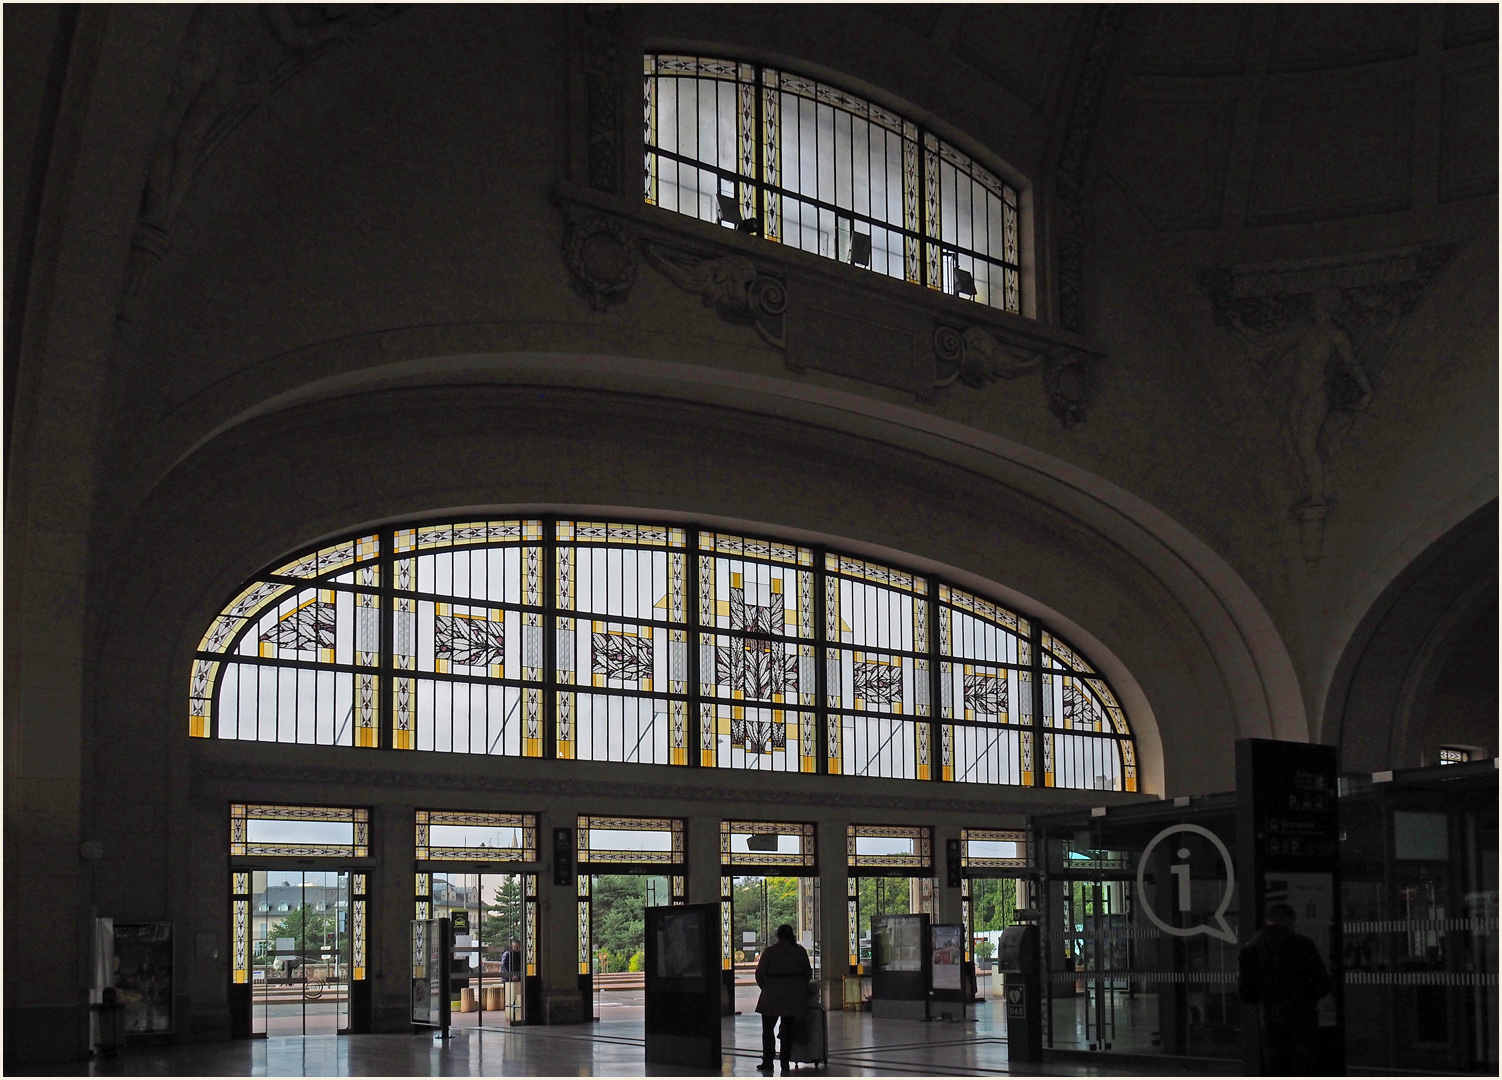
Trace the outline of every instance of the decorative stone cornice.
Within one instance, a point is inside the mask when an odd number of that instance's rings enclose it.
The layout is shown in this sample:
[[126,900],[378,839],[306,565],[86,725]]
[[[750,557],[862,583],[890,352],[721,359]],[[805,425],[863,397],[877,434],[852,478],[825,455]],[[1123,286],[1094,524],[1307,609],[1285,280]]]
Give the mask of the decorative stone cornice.
[[727,322],[751,327],[766,346],[782,352],[786,368],[794,373],[814,369],[909,392],[921,401],[933,401],[938,391],[957,384],[978,390],[1037,370],[1047,405],[1067,428],[1081,421],[1094,396],[1093,367],[1103,354],[1099,346],[1083,337],[1016,315],[914,286],[778,244],[576,185],[560,185],[553,194],[566,220],[564,259],[574,288],[597,312],[626,301],[634,286],[636,254],[672,285],[698,298]]

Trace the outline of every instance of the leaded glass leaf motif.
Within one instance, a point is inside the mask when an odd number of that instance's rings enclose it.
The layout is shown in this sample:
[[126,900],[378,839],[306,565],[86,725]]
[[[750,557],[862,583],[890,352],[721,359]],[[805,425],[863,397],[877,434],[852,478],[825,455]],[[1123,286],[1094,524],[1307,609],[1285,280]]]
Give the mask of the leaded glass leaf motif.
[[336,631],[335,603],[319,599],[306,602],[282,617],[269,629],[259,636],[259,643],[301,651],[334,648]]
[[651,636],[641,636],[623,631],[610,631],[593,633],[593,672],[611,679],[634,680],[651,679],[653,667],[653,642]]
[[1084,728],[1099,730],[1102,719],[1100,711],[1092,699],[1070,680],[1066,679],[1063,689],[1063,711],[1064,727]]
[[[1136,791],[1139,769],[1128,718],[1104,677],[1068,644],[992,601],[896,567],[794,543],[653,524],[529,520],[420,523],[334,542],[278,563],[242,587],[207,627],[193,661],[187,693],[191,736],[538,757],[554,741],[557,757],[907,778],[934,775],[945,781]],[[545,646],[556,646],[556,713],[544,709]],[[945,170],[966,164],[940,142],[929,144]],[[554,589],[560,611],[543,610]]]
[[481,616],[459,614],[435,615],[435,656],[457,665],[482,666],[504,663],[504,623]]
[[786,723],[739,719],[733,719],[731,727],[731,741],[733,746],[749,753],[765,754],[786,750]]
[[965,707],[978,715],[987,716],[1004,716],[1008,711],[1008,685],[1005,678],[997,675],[977,672],[966,674],[964,678]]
[[902,699],[902,669],[899,663],[855,661],[853,670],[854,696],[864,702],[867,707],[889,707]]
[[[716,681],[749,699],[769,700],[774,696],[798,691],[798,659],[783,643],[761,638],[737,635],[722,639],[730,643],[716,646],[715,657]],[[774,593],[772,603],[763,606],[746,603],[744,588],[731,588],[730,593],[730,620],[732,629],[748,634],[784,635],[785,631],[785,611],[780,593]]]

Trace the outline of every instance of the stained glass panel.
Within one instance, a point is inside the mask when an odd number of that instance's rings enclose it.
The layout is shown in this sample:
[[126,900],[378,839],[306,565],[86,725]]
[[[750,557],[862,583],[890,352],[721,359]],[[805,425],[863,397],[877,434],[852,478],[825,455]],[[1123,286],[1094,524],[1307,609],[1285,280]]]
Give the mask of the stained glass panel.
[[[553,747],[557,757],[631,762],[1030,785],[1035,781],[1135,791],[1138,770],[1128,722],[1110,686],[1071,646],[993,601],[884,563],[781,541],[651,523],[505,520],[414,525],[334,543],[282,564],[279,579],[251,582],[211,624],[189,674],[190,735],[254,740],[410,749],[540,758],[547,748],[544,694],[554,692]],[[794,96],[816,106],[826,102],[812,82]],[[1039,740],[1033,716],[1040,701],[1037,727],[1072,738]],[[397,674],[386,684],[376,672],[384,662]],[[544,671],[547,644],[556,662]]]
[[932,872],[932,831],[926,826],[849,824],[847,828],[847,864],[852,880],[857,876],[854,872],[861,869],[909,869]]
[[815,826],[811,823],[758,822],[721,820],[720,866],[727,870],[736,867],[814,868],[817,864]]
[[367,857],[369,853],[369,811],[363,808],[325,807],[235,803],[230,805],[230,856],[321,857]]
[[[581,815],[577,818],[576,841],[577,850],[576,859],[580,866],[619,865],[682,865],[685,861],[684,820],[677,818],[648,818]],[[581,880],[589,875],[580,874]]]
[[1024,868],[1030,865],[1026,851],[1026,831],[1020,830],[966,828],[961,830],[961,866],[967,868]]
[[[846,91],[794,73],[724,59],[647,54],[643,63],[644,201],[669,210],[748,231],[887,276],[922,283],[1008,310],[1018,311],[1016,289],[1002,284],[1017,268],[1016,191],[954,147],[881,106]],[[978,287],[962,291],[949,268],[963,266]],[[924,177],[919,176],[920,141],[925,150]],[[756,128],[758,93],[762,120]]]
[[528,862],[537,860],[536,814],[430,810],[418,809],[414,814],[416,860],[449,859],[470,862]]

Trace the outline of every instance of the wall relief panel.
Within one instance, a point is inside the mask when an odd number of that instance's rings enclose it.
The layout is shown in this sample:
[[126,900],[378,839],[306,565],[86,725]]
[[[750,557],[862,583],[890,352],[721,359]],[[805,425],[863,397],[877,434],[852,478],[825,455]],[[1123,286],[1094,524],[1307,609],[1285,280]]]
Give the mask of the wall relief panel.
[[173,223],[199,169],[228,136],[290,79],[330,52],[365,35],[370,29],[409,8],[407,4],[319,5],[266,4],[254,5],[200,5],[188,29],[160,126],[147,177],[128,265],[123,299],[126,306],[141,292],[152,270],[170,249]]
[[1498,184],[1498,108],[1497,103],[1498,65],[1494,61],[1488,65],[1447,73],[1442,77],[1439,182],[1439,200],[1446,201],[1497,192]]
[[1344,432],[1382,386],[1383,366],[1404,322],[1463,243],[1450,241],[1379,252],[1201,270],[1199,285],[1213,304],[1216,324],[1232,331],[1246,356],[1261,376],[1265,404],[1279,423],[1280,435],[1301,496],[1291,512],[1301,526],[1304,559],[1312,564],[1320,558],[1324,521],[1332,505],[1329,465]]

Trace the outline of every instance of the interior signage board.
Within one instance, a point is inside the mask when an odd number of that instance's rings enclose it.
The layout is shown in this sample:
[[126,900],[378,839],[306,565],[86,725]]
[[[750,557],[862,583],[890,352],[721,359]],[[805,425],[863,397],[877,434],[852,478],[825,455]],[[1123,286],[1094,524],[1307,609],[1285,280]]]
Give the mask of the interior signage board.
[[[1237,860],[1240,864],[1238,941],[1244,946],[1264,923],[1268,906],[1286,903],[1295,913],[1294,931],[1313,941],[1336,988],[1318,1003],[1321,1071],[1344,1072],[1344,1043],[1338,930],[1341,917],[1340,900],[1337,750],[1334,746],[1245,738],[1236,743]],[[1243,1027],[1243,1065],[1253,1074],[1261,1069],[1256,1020]]]

